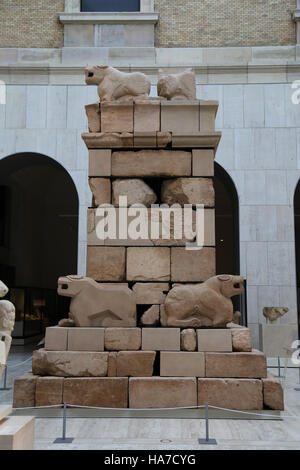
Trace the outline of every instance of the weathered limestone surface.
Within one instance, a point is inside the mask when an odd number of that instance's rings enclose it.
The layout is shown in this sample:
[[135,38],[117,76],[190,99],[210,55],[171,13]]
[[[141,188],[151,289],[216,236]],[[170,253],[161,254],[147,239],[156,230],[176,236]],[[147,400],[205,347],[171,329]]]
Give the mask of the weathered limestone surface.
[[197,282],[204,281],[215,275],[215,248],[205,247],[200,250],[187,250],[183,247],[171,247],[171,280],[174,282]]
[[110,204],[111,202],[111,183],[109,179],[107,178],[89,178],[89,184],[92,194],[92,206],[98,206],[102,204]]
[[214,329],[216,330],[209,329],[203,330],[197,329],[198,347],[198,351],[211,352],[232,352],[232,338],[230,330],[222,329]]
[[262,384],[261,380],[249,379],[232,379],[228,378],[224,379],[218,378],[198,378],[198,406],[207,404],[220,407],[236,410],[263,410],[263,403]]
[[146,310],[142,316],[140,321],[143,326],[155,326],[159,324],[160,314],[160,306],[158,305],[153,305],[148,309]]
[[104,351],[104,328],[98,328],[79,327],[75,328],[69,328],[68,335],[68,351],[93,351],[97,352]]
[[96,133],[101,131],[101,123],[100,112],[99,103],[94,103],[85,106],[85,109],[88,120],[88,124],[89,132]]
[[294,338],[295,332],[295,325],[282,324],[278,325],[274,324],[259,324],[259,331],[260,349],[265,353],[267,357],[288,357],[290,354],[286,348],[290,348]]
[[197,405],[197,386],[195,378],[176,378],[154,377],[147,378],[129,378],[129,408],[167,408],[189,406],[193,406]]
[[92,279],[81,276],[72,276],[59,277],[58,284],[58,291],[59,295],[71,297],[69,317],[77,327],[119,327],[136,326],[136,304],[133,292],[129,289],[127,284],[97,283]]
[[111,176],[111,150],[107,149],[90,149],[89,152],[89,177],[96,177]]
[[117,282],[125,280],[125,248],[121,247],[115,247],[89,246],[87,249],[87,276],[97,281],[106,281]]
[[133,350],[131,351],[139,350],[141,346],[141,328],[105,328],[105,349],[110,351],[114,351]]
[[133,132],[133,103],[106,102],[101,104],[101,132]]
[[44,406],[59,405],[63,403],[63,385],[64,377],[37,377],[36,387],[35,406]]
[[117,376],[117,352],[109,352],[108,359],[108,374],[107,372],[108,377],[113,377]]
[[172,142],[172,134],[169,132],[157,132],[157,147],[161,147],[163,148],[167,146],[168,144]]
[[169,290],[169,283],[140,283],[136,282],[132,289],[135,295],[137,304],[163,304],[166,298],[166,294]]
[[48,327],[47,329],[46,327],[45,342],[45,350],[63,351],[67,350],[68,346],[68,328],[56,327]]
[[128,378],[113,377],[95,378],[84,378],[70,378],[64,380],[64,384],[63,401],[69,404],[77,405],[101,407],[124,408],[128,408]]
[[119,205],[119,196],[127,196],[127,206],[131,206],[133,204],[142,204],[147,207],[149,207],[157,201],[157,197],[153,190],[141,179],[118,179],[112,182],[112,205]]
[[149,377],[153,375],[153,368],[156,352],[154,351],[122,351],[117,354],[117,376],[124,377],[130,376],[133,377]]
[[251,352],[252,350],[252,342],[251,331],[247,328],[232,328],[231,330],[233,351],[240,352]]
[[212,179],[208,178],[178,178],[174,179],[163,181],[161,192],[161,201],[170,205],[177,203],[182,205],[187,204],[203,204],[209,207],[213,207],[215,203],[214,189]]
[[160,101],[154,100],[149,100],[144,102],[136,102],[134,109],[134,132],[155,132],[160,131]]
[[112,175],[118,177],[139,176],[137,177],[152,176],[191,176],[191,152],[172,150],[141,150],[136,152],[128,151],[113,152],[112,157]]
[[216,115],[218,108],[218,101],[209,100],[203,101],[205,100],[200,100],[200,131],[203,132],[214,132],[215,130],[215,121]]
[[214,151],[206,149],[193,149],[192,154],[192,172],[193,176],[199,176],[214,177]]
[[127,250],[127,280],[134,281],[168,281],[170,278],[170,249],[166,247],[129,247]]
[[196,331],[193,329],[185,329],[181,331],[181,350],[191,352],[196,351],[197,344],[197,340]]
[[199,101],[180,101],[180,103],[173,101],[163,101],[161,104],[161,131],[180,132],[195,132],[199,131],[200,123],[199,114],[200,116]]
[[13,401],[13,408],[31,407],[35,407],[35,398],[37,377],[31,373],[28,373],[16,378],[14,382]]
[[108,148],[106,149],[115,148],[133,148],[133,134],[124,132],[120,133],[105,133],[82,133],[82,137],[88,149],[97,149]]
[[134,132],[134,147],[137,148],[156,148],[157,146],[157,141],[156,132]]
[[87,352],[63,351],[65,352],[45,351],[44,348],[33,352],[32,370],[34,375],[68,377],[99,377],[107,375],[108,361],[108,352]]
[[267,378],[262,379],[263,389],[263,399],[265,407],[275,410],[284,410],[284,394],[282,386],[280,380],[268,373]]
[[206,353],[206,377],[223,378],[267,378],[267,367],[265,355],[261,352],[253,349],[251,353],[243,352],[221,353]]
[[180,351],[180,328],[142,328],[142,350],[151,351]]
[[160,376],[179,377],[205,377],[205,357],[204,353],[200,352],[163,352],[163,350],[160,354]]

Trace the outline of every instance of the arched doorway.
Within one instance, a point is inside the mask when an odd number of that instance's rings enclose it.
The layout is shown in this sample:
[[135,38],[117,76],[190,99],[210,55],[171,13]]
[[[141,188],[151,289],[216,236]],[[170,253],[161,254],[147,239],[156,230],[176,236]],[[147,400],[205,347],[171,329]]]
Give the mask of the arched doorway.
[[297,300],[298,320],[299,332],[300,330],[300,180],[299,180],[295,190],[294,199],[294,215],[295,237],[295,244],[296,266],[296,274],[297,296]]
[[[215,195],[216,249],[216,270],[217,274],[240,274],[239,238],[239,206],[238,195],[234,184],[228,173],[217,163],[215,163],[215,172],[214,181]],[[241,298],[233,298],[234,305],[235,309],[241,311],[243,319],[243,324],[247,324],[246,303],[246,295]]]
[[22,153],[7,157],[0,161],[0,277],[10,288],[10,297],[16,306],[17,317],[13,337],[21,343],[43,332],[46,326],[56,324],[58,319],[68,313],[68,305],[56,293],[58,276],[77,272],[78,230],[78,195],[73,181],[67,171],[53,159],[40,154]]

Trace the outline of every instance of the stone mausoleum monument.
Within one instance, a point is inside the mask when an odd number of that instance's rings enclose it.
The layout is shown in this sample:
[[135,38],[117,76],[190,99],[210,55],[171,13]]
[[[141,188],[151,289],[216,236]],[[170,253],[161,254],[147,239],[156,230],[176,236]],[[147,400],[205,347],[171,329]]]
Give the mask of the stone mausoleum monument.
[[[207,404],[239,410],[284,409],[281,383],[267,373],[266,357],[262,352],[252,349],[251,330],[238,325],[239,313],[234,311],[231,297],[243,292],[243,277],[228,274],[216,275],[215,238],[214,157],[222,133],[214,131],[218,102],[196,100],[195,74],[190,70],[159,70],[158,98],[150,98],[150,81],[141,73],[126,74],[104,65],[86,70],[86,84],[98,86],[100,102],[85,106],[90,131],[81,135],[89,150],[89,182],[92,193],[91,207],[88,211],[87,242],[87,276],[67,275],[58,280],[58,294],[71,297],[69,318],[62,320],[58,326],[47,328],[44,348],[33,353],[32,374],[27,374],[15,380],[14,407],[65,404],[123,408],[159,408],[186,407]],[[195,211],[198,204],[203,206],[204,231],[202,248],[190,246],[195,240],[185,232],[181,238],[176,237],[174,221],[168,238],[152,233],[147,237],[133,238],[124,232],[124,210],[126,215],[126,228],[133,223],[135,213],[130,205],[144,205],[144,221],[150,224],[155,220],[162,229],[164,207],[159,216],[150,207],[155,203],[182,206],[188,204]],[[105,237],[99,236],[104,204],[113,209],[120,229],[115,234],[108,230]]]

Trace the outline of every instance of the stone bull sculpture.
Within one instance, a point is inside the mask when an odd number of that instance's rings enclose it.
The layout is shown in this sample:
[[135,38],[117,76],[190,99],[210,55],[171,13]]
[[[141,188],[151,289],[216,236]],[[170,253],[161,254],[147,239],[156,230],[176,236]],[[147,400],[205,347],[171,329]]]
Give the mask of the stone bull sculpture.
[[235,321],[231,297],[243,293],[243,280],[242,276],[220,275],[211,278],[202,284],[192,285],[178,285],[171,289],[166,298],[161,319],[162,326],[193,327],[223,327]]
[[[11,333],[14,327],[15,317],[15,309],[14,305],[10,302],[6,300],[1,300],[0,303],[0,382],[2,376],[3,370],[6,363],[7,359],[10,349],[12,340]],[[4,283],[0,281],[0,298],[5,296],[8,292],[8,288]]]
[[150,81],[145,74],[138,72],[129,73],[121,72],[114,68],[109,66],[94,66],[93,68],[85,69],[86,85],[98,85],[98,94],[101,102],[110,101],[131,101],[137,98],[142,99],[148,99],[151,87]]

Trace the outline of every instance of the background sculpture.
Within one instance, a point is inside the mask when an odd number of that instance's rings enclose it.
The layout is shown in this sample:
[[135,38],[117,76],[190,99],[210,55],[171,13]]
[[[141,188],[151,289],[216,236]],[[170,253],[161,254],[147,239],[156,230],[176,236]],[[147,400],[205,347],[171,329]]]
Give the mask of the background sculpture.
[[244,280],[241,276],[223,275],[219,275],[211,278],[202,284],[192,285],[176,285],[168,294],[164,306],[164,314],[162,315],[161,322],[164,326],[175,326],[182,327],[186,326],[199,327],[223,327],[232,322],[234,318],[233,306],[231,297],[242,293]]
[[191,68],[190,68],[183,71],[172,73],[167,70],[163,69],[159,69],[157,88],[158,96],[166,98],[168,100],[196,100],[196,82],[195,75]]
[[[15,317],[15,309],[14,305],[10,302],[6,300],[1,300],[0,303],[0,381],[7,359],[10,350],[12,338],[11,337],[11,333],[14,327]],[[0,298],[4,297],[8,293],[8,289],[6,285],[0,280]]]
[[264,307],[263,312],[264,317],[270,322],[274,322],[279,318],[285,315],[289,310],[287,307]]

